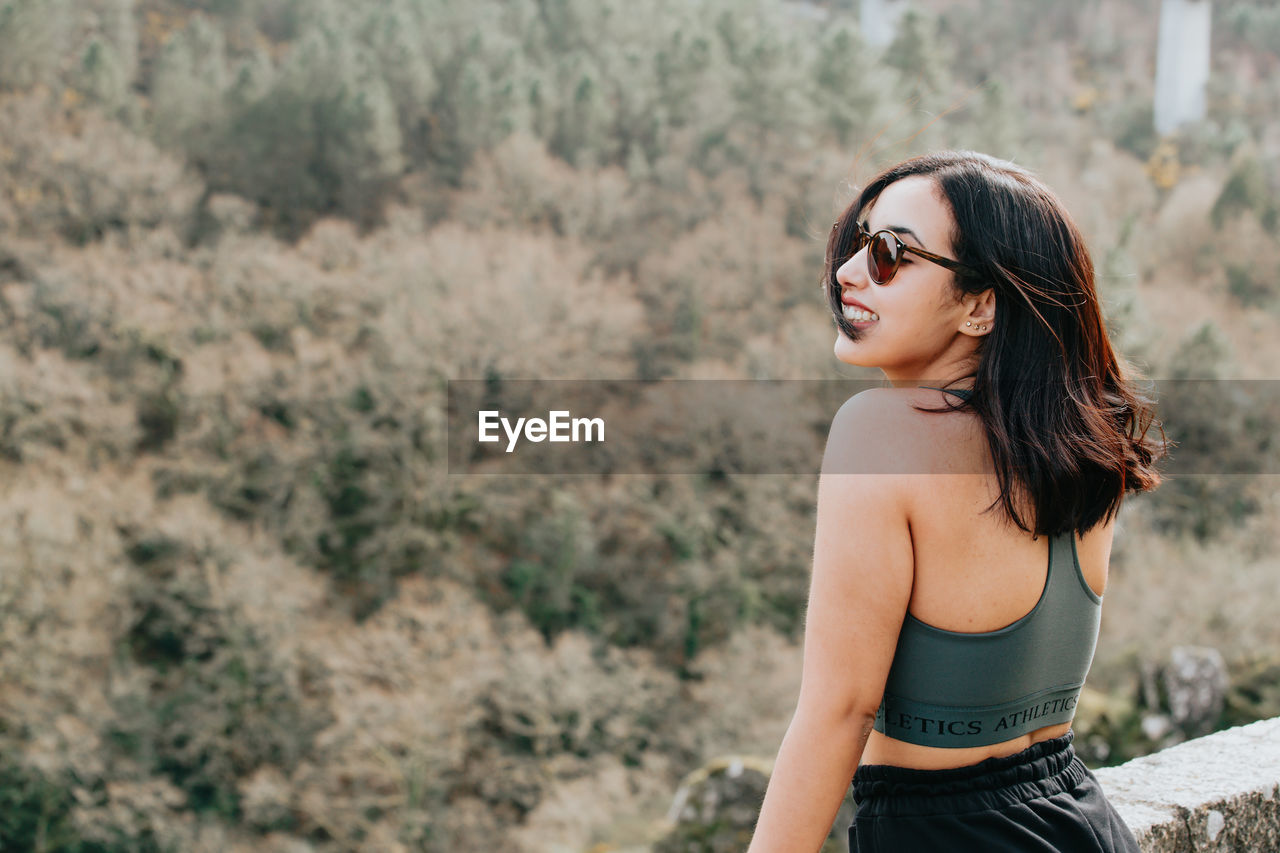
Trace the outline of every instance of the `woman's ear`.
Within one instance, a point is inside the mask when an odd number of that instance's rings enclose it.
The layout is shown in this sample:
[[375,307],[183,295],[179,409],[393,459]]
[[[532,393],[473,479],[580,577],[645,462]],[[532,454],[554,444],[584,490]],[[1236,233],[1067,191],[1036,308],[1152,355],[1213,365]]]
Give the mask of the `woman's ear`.
[[983,335],[989,333],[994,325],[996,312],[996,297],[994,288],[989,288],[979,293],[966,295],[965,300],[968,310],[964,317],[964,332],[976,335]]

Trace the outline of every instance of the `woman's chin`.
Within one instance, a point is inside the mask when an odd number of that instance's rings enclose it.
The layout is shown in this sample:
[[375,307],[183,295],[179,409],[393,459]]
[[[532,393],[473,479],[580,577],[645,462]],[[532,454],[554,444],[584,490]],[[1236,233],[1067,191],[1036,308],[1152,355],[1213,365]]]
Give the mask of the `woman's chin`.
[[843,331],[839,329],[833,350],[835,357],[841,361],[854,366],[873,366],[866,363],[866,352],[861,352],[858,344],[847,336]]

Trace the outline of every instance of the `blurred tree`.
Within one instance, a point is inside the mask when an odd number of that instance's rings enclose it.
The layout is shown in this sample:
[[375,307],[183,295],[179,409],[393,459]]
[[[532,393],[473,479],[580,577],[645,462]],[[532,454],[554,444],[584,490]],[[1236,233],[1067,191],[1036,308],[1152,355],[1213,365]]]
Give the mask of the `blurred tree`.
[[843,23],[826,29],[820,34],[813,60],[813,75],[816,85],[812,92],[817,112],[838,145],[843,148],[865,139],[876,120],[877,97],[874,88],[869,84],[876,70],[856,29]]
[[770,15],[741,16],[732,7],[721,6],[715,14],[714,26],[729,67],[716,70],[711,76],[728,78],[729,110],[720,127],[711,124],[704,148],[703,165],[715,174],[715,159],[705,156],[718,148],[722,163],[744,170],[751,195],[759,202],[773,189],[791,190],[790,173],[799,151],[811,148],[817,116],[808,95],[813,83],[807,78],[812,66],[811,37],[817,34],[799,25],[785,26],[778,8],[773,7]]
[[111,698],[118,714],[105,725],[113,759],[130,759],[149,772],[167,776],[187,794],[187,807],[196,811],[211,811],[229,820],[241,817],[239,782],[263,764],[292,769],[310,749],[313,735],[328,722],[327,713],[307,706],[301,694],[296,663],[285,660],[235,607],[220,606],[210,581],[222,568],[213,566],[218,557],[163,535],[131,531],[126,553],[130,561],[128,623],[121,639],[121,651],[130,655],[137,676],[129,681],[142,689],[120,692]]
[[1144,93],[1125,96],[1107,101],[1098,111],[1098,117],[1104,131],[1112,138],[1116,145],[1143,160],[1147,160],[1155,154],[1160,141],[1154,130],[1154,108],[1150,96]]
[[251,12],[257,29],[268,39],[275,43],[283,43],[291,41],[301,32],[308,6],[306,0],[253,0]]
[[[477,151],[490,149],[520,127],[520,120],[529,116],[529,79],[537,79],[526,61],[527,50],[515,36],[485,23],[486,6],[467,7],[467,12],[476,17],[452,22],[448,29],[440,28],[433,34],[432,56],[436,85],[435,96],[430,103],[426,131],[420,145],[428,164],[439,179],[456,185]],[[556,61],[572,61],[567,57],[556,57]],[[451,32],[455,35],[454,39],[443,38]]]
[[571,69],[564,76],[577,80],[568,88],[571,93],[563,102],[549,146],[553,153],[569,162],[582,166],[596,165],[609,160],[609,126],[613,117],[607,103],[602,82],[603,74],[585,58],[570,63]]
[[[1103,0],[1085,0],[1079,3],[1062,3],[1051,0],[1022,0],[1016,3],[1005,0],[978,0],[978,2],[949,4],[938,14],[936,35],[948,48],[951,54],[943,64],[948,74],[973,83],[981,83],[988,79],[1013,80],[1026,73],[1027,61],[1043,51],[1045,45],[1051,42],[1090,51],[1105,50],[1110,44],[1106,37],[1114,23],[1098,11]],[[1132,52],[1134,39],[1124,32],[1124,45]],[[1096,22],[1090,32],[1082,34],[1082,22]]]
[[0,0],[0,89],[26,89],[41,83],[51,84],[66,53],[71,19],[68,0]]
[[1169,376],[1175,380],[1216,380],[1221,378],[1225,372],[1231,369],[1232,353],[1230,342],[1215,323],[1206,321],[1180,343],[1169,361]]
[[411,160],[420,162],[423,158],[422,141],[431,119],[430,107],[438,85],[430,54],[432,43],[423,36],[425,6],[406,0],[384,0],[371,8],[356,30],[356,37],[368,50],[370,60],[386,84],[395,108],[405,153]]
[[1254,49],[1267,53],[1275,54],[1280,44],[1280,6],[1271,0],[1262,0],[1258,2],[1218,3],[1214,11],[1218,13],[1218,17],[1227,24],[1227,28],[1236,38],[1240,39]]
[[193,16],[185,27],[169,38],[157,60],[151,79],[152,129],[154,137],[162,146],[184,149],[197,163],[207,157],[224,124],[226,112],[224,98],[230,75],[224,36],[218,25],[201,16]]
[[136,19],[136,0],[104,0],[98,11],[99,25],[104,40],[111,45],[124,77],[131,85],[138,73],[139,65],[139,36]]
[[970,93],[966,103],[955,114],[956,121],[948,126],[954,130],[964,146],[983,151],[999,157],[1012,158],[1021,153],[1018,148],[1023,136],[1018,112],[1010,102],[1007,87],[997,80],[990,80],[981,86],[979,91]]
[[267,95],[273,85],[276,75],[276,70],[271,58],[261,49],[257,49],[239,61],[231,75],[226,95],[230,111],[234,114],[247,108]]
[[319,25],[308,31],[295,46],[265,95],[253,101],[253,71],[247,72],[240,95],[243,99],[205,154],[211,190],[227,189],[257,200],[264,207],[264,218],[287,236],[296,237],[318,216],[335,212],[369,224],[378,218],[382,198],[404,166],[396,111],[386,82],[379,76],[364,48]]
[[1116,231],[1113,245],[1103,247],[1097,274],[1097,287],[1103,306],[1107,329],[1118,350],[1126,356],[1130,362],[1145,361],[1149,358],[1151,344],[1148,318],[1137,290],[1138,275],[1136,263],[1130,251],[1130,244],[1138,217],[1135,212],[1125,218]]
[[110,42],[94,38],[84,49],[74,80],[77,88],[112,114],[118,114],[125,105],[129,95],[130,80],[123,61]]
[[922,106],[926,106],[932,97],[942,91],[946,65],[941,56],[941,50],[934,32],[934,22],[911,10],[904,14],[900,22],[897,35],[884,54],[883,60],[885,64],[897,70],[902,77],[905,87],[902,91],[903,99],[915,99]]
[[1168,372],[1171,381],[1159,396],[1162,419],[1168,436],[1177,443],[1171,454],[1182,475],[1168,479],[1154,504],[1153,520],[1157,529],[1173,532],[1189,532],[1202,542],[1219,535],[1229,524],[1237,524],[1260,509],[1261,478],[1231,476],[1265,469],[1274,452],[1268,450],[1275,427],[1244,393],[1250,384],[1224,378],[1235,370],[1230,342],[1216,323],[1204,322],[1181,341],[1169,361]]
[[655,46],[654,72],[660,100],[672,125],[684,126],[699,119],[700,95],[707,83],[706,78],[715,58],[711,41],[705,33],[699,32],[695,22],[687,14],[679,20],[669,25],[670,30],[662,35]]
[[182,5],[190,9],[206,13],[210,15],[222,18],[229,18],[242,14],[248,6],[252,4],[253,0],[176,0]]
[[1278,218],[1277,207],[1264,167],[1257,157],[1250,154],[1241,156],[1232,169],[1210,212],[1210,218],[1215,228],[1220,228],[1230,219],[1246,212],[1253,212],[1269,230],[1275,231]]

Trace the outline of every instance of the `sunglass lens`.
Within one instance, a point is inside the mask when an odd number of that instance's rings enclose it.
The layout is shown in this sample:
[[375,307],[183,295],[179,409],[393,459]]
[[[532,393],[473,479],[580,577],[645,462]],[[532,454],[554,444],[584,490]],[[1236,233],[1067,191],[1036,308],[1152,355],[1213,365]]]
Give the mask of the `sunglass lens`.
[[896,271],[899,262],[900,256],[897,244],[888,234],[881,232],[872,237],[868,251],[868,268],[870,276],[876,284],[885,284],[890,280]]

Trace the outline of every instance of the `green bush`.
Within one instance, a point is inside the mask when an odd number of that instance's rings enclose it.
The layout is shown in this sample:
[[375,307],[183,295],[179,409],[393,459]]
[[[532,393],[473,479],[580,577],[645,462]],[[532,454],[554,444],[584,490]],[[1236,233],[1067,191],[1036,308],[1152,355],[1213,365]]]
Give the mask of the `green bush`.
[[285,64],[264,96],[230,111],[225,125],[212,134],[213,142],[207,154],[207,178],[213,190],[230,191],[258,201],[262,208],[264,222],[289,237],[297,237],[319,216],[336,213],[369,225],[380,217],[382,200],[402,170],[401,137],[388,85],[369,66],[369,59],[357,46],[331,35],[312,30],[293,47]]
[[1240,264],[1228,263],[1226,269],[1228,289],[1232,296],[1243,305],[1253,307],[1263,307],[1272,302],[1277,291],[1277,283],[1250,266]]
[[1099,109],[1099,120],[1117,146],[1142,160],[1149,159],[1160,140],[1154,128],[1154,106],[1148,93],[1141,93],[1107,105]]
[[[602,503],[588,491],[565,488],[543,491],[516,506],[481,497],[477,533],[486,551],[503,557],[498,574],[470,577],[482,598],[498,610],[517,606],[550,642],[569,630],[587,631],[614,646],[651,648],[664,664],[681,673],[702,650],[720,645],[741,625],[765,623],[793,637],[799,631],[808,580],[808,509],[787,504],[799,482],[782,478],[756,489],[731,474],[719,479],[665,478],[637,482],[631,501]],[[749,519],[771,517],[776,523],[762,530]]]
[[1247,212],[1255,213],[1271,232],[1276,230],[1278,207],[1274,200],[1274,195],[1270,189],[1268,177],[1261,163],[1254,157],[1243,157],[1232,169],[1210,212],[1210,218],[1215,228],[1220,228],[1232,218]]
[[106,734],[115,748],[150,773],[164,774],[186,794],[189,808],[215,813],[226,821],[240,817],[238,783],[258,768],[268,764],[288,771],[310,750],[312,737],[326,722],[323,714],[304,706],[295,684],[257,633],[234,610],[216,602],[206,573],[217,555],[199,553],[167,536],[132,533],[127,549],[134,573],[130,587],[131,617],[124,646],[135,665],[146,667],[146,691],[114,696],[117,713]]
[[157,847],[140,843],[136,846],[105,846],[84,841],[76,830],[70,814],[76,801],[68,787],[56,783],[39,772],[16,763],[7,748],[0,751],[0,850],[25,851],[32,853],[123,853],[127,850],[136,850],[140,853],[151,853]]
[[1276,45],[1280,43],[1280,8],[1272,3],[1257,2],[1251,3],[1221,4],[1215,11],[1215,17],[1226,24],[1230,34],[1261,53],[1275,54]]
[[78,88],[92,100],[100,105],[110,114],[121,114],[129,102],[131,81],[124,62],[110,42],[95,39],[84,49],[76,76]]
[[1263,477],[1243,478],[1238,475],[1276,469],[1276,451],[1271,441],[1280,425],[1274,403],[1265,394],[1249,394],[1258,390],[1258,384],[1223,378],[1230,373],[1231,348],[1220,330],[1212,323],[1203,324],[1182,342],[1169,362],[1169,384],[1160,391],[1158,401],[1166,435],[1176,443],[1171,452],[1178,472],[1153,495],[1153,524],[1157,529],[1174,534],[1189,532],[1200,541],[1208,540],[1259,511],[1263,505]]

